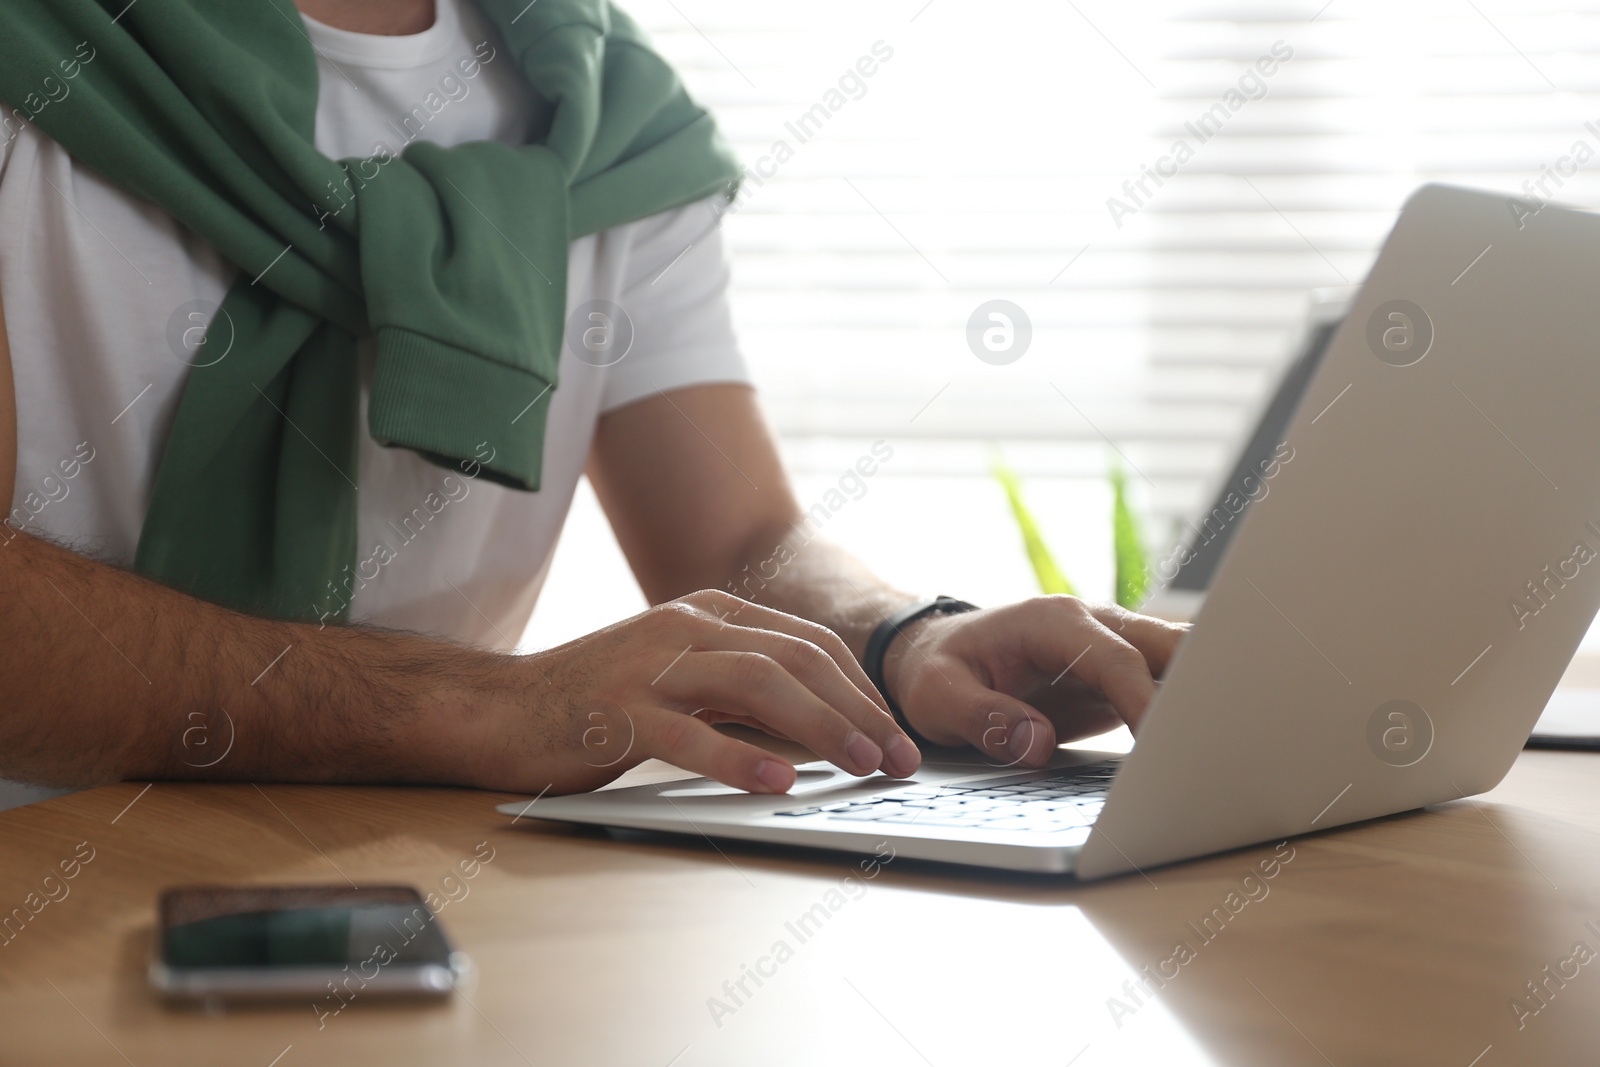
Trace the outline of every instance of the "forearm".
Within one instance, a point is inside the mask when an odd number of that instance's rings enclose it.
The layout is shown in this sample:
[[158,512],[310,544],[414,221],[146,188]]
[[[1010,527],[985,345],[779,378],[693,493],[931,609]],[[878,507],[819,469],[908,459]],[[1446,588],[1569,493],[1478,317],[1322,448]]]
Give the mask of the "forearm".
[[825,625],[840,635],[858,660],[862,657],[869,636],[885,617],[916,599],[916,595],[894,588],[842,547],[821,537],[810,536],[808,524],[803,520],[788,529],[767,533],[753,540],[742,556],[727,588],[737,596]]
[[[839,635],[859,662],[872,630],[889,614],[915,598],[880,579],[839,546],[817,536],[797,502],[752,390],[740,386],[704,385],[641,401],[607,414],[597,433],[589,475],[643,591],[657,605],[700,589],[714,589],[824,625]],[[895,641],[891,659],[906,642]]]
[[43,784],[90,785],[128,778],[190,778],[316,781],[464,781],[469,769],[450,739],[470,735],[481,689],[500,685],[502,657],[399,633],[264,620],[228,611],[6,527],[0,529],[0,705],[0,775]]

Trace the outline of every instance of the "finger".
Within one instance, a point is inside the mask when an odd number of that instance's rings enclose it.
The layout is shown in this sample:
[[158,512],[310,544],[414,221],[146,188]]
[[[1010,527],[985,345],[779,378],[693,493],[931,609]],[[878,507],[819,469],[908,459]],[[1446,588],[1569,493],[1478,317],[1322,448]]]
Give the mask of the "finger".
[[949,701],[949,713],[938,717],[946,726],[929,735],[930,740],[948,744],[966,742],[1004,766],[1038,767],[1048,760],[1057,745],[1055,728],[1049,718],[1025,702],[985,686],[974,676],[964,671],[947,671],[951,676],[951,684],[940,696],[940,701]]
[[[819,646],[807,640],[768,630],[744,629],[737,638],[744,650],[758,652],[776,662],[790,675],[864,734],[881,753],[880,767],[887,773],[900,778],[911,774],[920,766],[921,756],[914,744],[890,715],[864,696],[858,687],[850,681],[837,661]],[[801,737],[804,743],[811,744],[809,737]]]
[[[844,641],[831,628],[716,590],[707,590],[707,594],[717,598],[713,612],[726,622],[753,628],[770,630],[808,641],[824,649],[856,688],[885,713],[889,714],[888,706]],[[723,608],[729,609],[725,615],[720,613]]]
[[[774,660],[863,733],[882,751],[881,770],[895,777],[907,777],[920,766],[921,756],[915,745],[879,702],[868,698],[859,685],[851,680],[838,656],[843,656],[859,675],[860,669],[841,641],[825,628],[817,627],[819,637],[836,643],[838,654],[831,654],[820,644],[782,631],[759,629],[751,625],[718,626],[701,635],[696,645],[704,651],[758,652]],[[770,611],[782,625],[802,631],[814,624]],[[761,617],[753,611],[747,618],[752,621]],[[862,673],[863,684],[876,693]],[[746,606],[769,612],[757,605]]]
[[1015,694],[1047,717],[1054,726],[1058,744],[1074,741],[1108,732],[1124,725],[1124,721],[1107,698],[1098,690],[1068,675],[1042,684],[1029,691]]
[[852,722],[770,656],[750,651],[691,651],[655,687],[689,713],[705,707],[746,717],[758,726],[799,742],[849,772],[863,776],[877,772],[884,763],[884,749]]
[[770,736],[799,744],[797,740],[770,724],[763,724],[746,715],[711,707],[703,707],[693,711],[694,716],[702,721],[712,725],[734,724],[758,730]]
[[1153,675],[1158,678],[1164,673],[1180,642],[1190,629],[1188,625],[1175,623],[1134,612],[1115,605],[1089,605],[1090,612],[1101,623],[1114,631],[1143,654]]
[[1143,653],[1097,619],[1081,601],[1066,597],[1051,597],[1043,602],[1055,617],[1046,625],[1023,625],[1018,632],[1025,652],[1039,670],[1061,670],[1103,692],[1129,727],[1136,729],[1155,694],[1155,680]]
[[658,708],[636,714],[640,753],[661,759],[685,770],[713,778],[728,785],[754,793],[786,793],[797,779],[793,765],[756,746],[726,735],[692,716]]

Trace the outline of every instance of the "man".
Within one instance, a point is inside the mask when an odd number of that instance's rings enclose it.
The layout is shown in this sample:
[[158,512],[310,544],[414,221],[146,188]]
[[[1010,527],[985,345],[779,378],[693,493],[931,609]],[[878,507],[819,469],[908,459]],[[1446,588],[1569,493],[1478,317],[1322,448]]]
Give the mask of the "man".
[[[890,588],[836,546],[808,536],[731,334],[718,212],[737,173],[711,127],[621,14],[594,0],[297,0],[33,0],[16,3],[0,37],[0,498],[13,502],[0,536],[0,775],[40,785],[81,786],[129,778],[451,783],[522,792],[591,790],[651,756],[759,793],[788,790],[793,766],[711,725],[735,721],[795,739],[854,774],[909,775],[921,758],[903,726],[935,744],[973,744],[999,763],[1038,766],[1059,741],[1139,721],[1182,631],[1169,623],[1060,596],[981,610],[943,602],[894,627],[916,597]],[[587,471],[652,609],[557,649],[514,656],[579,475]],[[608,348],[618,328],[632,333],[622,358]],[[938,536],[931,518],[905,535]]]

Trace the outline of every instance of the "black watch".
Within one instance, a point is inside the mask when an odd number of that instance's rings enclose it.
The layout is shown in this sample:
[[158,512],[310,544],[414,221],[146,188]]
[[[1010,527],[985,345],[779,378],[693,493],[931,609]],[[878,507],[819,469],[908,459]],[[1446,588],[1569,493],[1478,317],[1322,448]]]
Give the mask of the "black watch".
[[940,596],[933,600],[916,602],[887,617],[872,631],[865,648],[862,665],[869,679],[879,690],[898,725],[910,735],[917,737],[900,708],[890,694],[883,675],[884,659],[890,645],[906,626],[930,615],[947,615],[979,610],[978,605],[946,596]]

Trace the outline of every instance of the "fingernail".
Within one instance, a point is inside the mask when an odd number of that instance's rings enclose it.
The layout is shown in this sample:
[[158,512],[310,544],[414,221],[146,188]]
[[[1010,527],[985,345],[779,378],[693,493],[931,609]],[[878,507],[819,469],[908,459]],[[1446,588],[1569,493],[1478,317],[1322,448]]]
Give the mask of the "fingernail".
[[1025,718],[1014,724],[1010,732],[1007,745],[1007,751],[1010,758],[1016,762],[1025,758],[1032,747],[1038,731],[1037,724],[1031,719]]
[[913,743],[901,736],[895,735],[887,742],[885,754],[887,772],[896,777],[905,777],[915,772],[920,765],[921,759],[920,752]]
[[756,768],[756,778],[765,789],[775,793],[785,793],[792,786],[794,779],[794,771],[792,767],[773,759],[764,759]]
[[862,774],[870,773],[878,768],[884,757],[883,750],[864,734],[858,731],[852,731],[846,741],[845,750],[853,766]]

